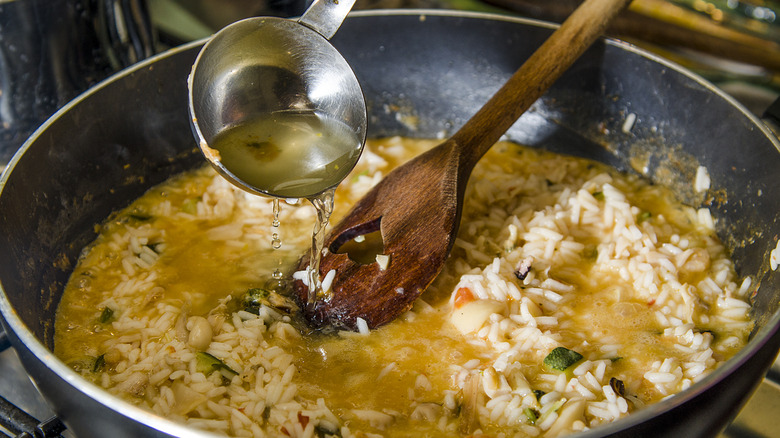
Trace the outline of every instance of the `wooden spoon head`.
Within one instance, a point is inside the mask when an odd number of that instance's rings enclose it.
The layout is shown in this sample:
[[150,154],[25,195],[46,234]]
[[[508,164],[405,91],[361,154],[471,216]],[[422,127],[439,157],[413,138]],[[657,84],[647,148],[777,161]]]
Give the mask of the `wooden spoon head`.
[[[341,222],[335,226],[326,239],[325,247],[329,249],[323,257],[320,266],[320,278],[324,278],[331,270],[335,270],[335,277],[326,298],[320,298],[312,305],[307,305],[308,287],[298,280],[294,284],[295,295],[308,322],[315,327],[331,326],[338,329],[357,330],[357,318],[362,318],[371,329],[391,321],[411,308],[414,302],[440,272],[455,239],[462,209],[462,188],[459,180],[469,178],[458,173],[458,154],[453,150],[452,142],[446,142],[393,171],[356,204]],[[334,252],[343,242],[378,228],[381,230],[384,247],[383,255],[389,256],[389,264],[383,269],[378,263],[360,264],[350,259],[348,255]],[[309,263],[307,255],[299,261],[299,270],[306,269]]]
[[[602,32],[607,25],[631,0],[586,0],[577,9],[477,113],[450,140],[392,172],[356,206],[334,230],[326,242],[328,247],[361,229],[380,221],[386,252],[390,257],[390,265],[382,271],[377,264],[359,265],[351,261],[346,255],[329,252],[321,263],[320,276],[334,269],[336,274],[330,297],[306,307],[308,288],[300,282],[295,283],[296,294],[304,309],[304,316],[314,325],[326,325],[355,329],[357,317],[364,319],[370,328],[384,324],[409,309],[414,301],[439,273],[453,243],[459,223],[465,186],[474,164],[501,136],[587,48]],[[304,260],[299,267],[304,269],[309,263]],[[458,144],[468,146],[459,149]]]

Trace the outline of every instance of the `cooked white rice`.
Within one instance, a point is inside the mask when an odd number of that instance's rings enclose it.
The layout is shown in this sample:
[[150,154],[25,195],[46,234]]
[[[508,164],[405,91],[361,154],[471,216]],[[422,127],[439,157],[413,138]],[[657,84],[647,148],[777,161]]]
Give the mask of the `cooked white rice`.
[[[502,142],[476,167],[469,186],[461,229],[445,271],[408,314],[372,334],[363,323],[359,334],[341,333],[316,342],[300,332],[291,316],[263,304],[255,314],[235,306],[237,292],[261,283],[276,267],[270,241],[271,202],[237,191],[207,168],[156,190],[103,227],[105,231],[85,253],[68,286],[57,320],[55,353],[96,384],[159,415],[203,429],[232,436],[440,436],[486,434],[505,436],[554,436],[589,429],[614,420],[691,386],[736,352],[748,340],[750,279],[738,279],[725,251],[714,235],[710,212],[674,204],[667,191],[583,160],[539,153]],[[391,167],[409,156],[407,140],[395,138],[369,142],[363,158],[339,196],[348,204],[361,196]],[[311,235],[284,229],[297,221],[310,228],[312,208],[284,206],[281,217],[287,264],[306,248]],[[541,364],[557,346],[578,352],[584,357],[562,373]],[[314,357],[362,358],[332,374],[316,376]],[[203,372],[198,361],[204,351],[222,363],[214,372]],[[383,407],[377,403],[383,392],[400,393],[401,402]],[[170,262],[183,235],[190,239],[177,254],[187,262]],[[225,278],[213,278],[212,269],[225,265]],[[103,323],[97,322],[107,307],[114,312]],[[434,143],[413,143],[413,153]]]

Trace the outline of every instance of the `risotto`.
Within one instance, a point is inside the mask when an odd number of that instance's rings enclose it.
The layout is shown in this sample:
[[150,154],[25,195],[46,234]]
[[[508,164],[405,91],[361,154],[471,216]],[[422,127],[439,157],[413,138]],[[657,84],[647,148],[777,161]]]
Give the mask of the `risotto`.
[[[684,390],[715,369],[748,341],[750,279],[739,280],[723,246],[715,236],[709,211],[680,205],[668,190],[594,162],[530,149],[506,142],[495,145],[472,173],[458,239],[442,273],[406,315],[370,333],[318,333],[305,328],[289,298],[266,287],[275,269],[289,272],[310,244],[314,214],[312,206],[287,201],[279,214],[281,228],[274,227],[272,201],[237,190],[207,167],[173,177],[103,223],[95,242],[85,249],[59,305],[55,329],[55,354],[87,379],[134,404],[189,426],[231,436],[351,437],[488,435],[513,437],[558,436],[599,426]],[[337,191],[334,221],[395,166],[438,142],[390,138],[369,141],[359,164]],[[283,247],[273,250],[271,235],[279,232]]]

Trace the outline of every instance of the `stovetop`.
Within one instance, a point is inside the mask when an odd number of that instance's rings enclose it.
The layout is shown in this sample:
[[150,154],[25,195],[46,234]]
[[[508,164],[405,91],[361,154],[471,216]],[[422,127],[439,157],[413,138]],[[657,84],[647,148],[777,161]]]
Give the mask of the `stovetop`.
[[7,348],[0,353],[0,398],[0,437],[33,438],[74,438],[74,436],[63,430],[65,427],[50,409],[27,375],[21,364],[15,351],[11,348]]

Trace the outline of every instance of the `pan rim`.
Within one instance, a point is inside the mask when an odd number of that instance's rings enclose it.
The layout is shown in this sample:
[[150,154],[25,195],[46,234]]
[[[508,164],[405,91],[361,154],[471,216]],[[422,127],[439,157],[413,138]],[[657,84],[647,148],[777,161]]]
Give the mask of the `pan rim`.
[[[188,427],[136,406],[90,383],[60,361],[27,327],[11,304],[1,283],[0,285],[0,312],[5,327],[10,328],[11,338],[18,338],[50,371],[64,379],[68,384],[111,410],[162,432],[182,436],[196,436],[209,437],[213,434]],[[604,436],[641,423],[683,404],[698,396],[741,366],[775,335],[780,327],[780,311],[776,311],[763,327],[755,333],[747,346],[703,379],[675,396],[647,407],[622,419],[576,435],[580,437]],[[10,174],[38,137],[60,118],[80,103],[107,86],[124,77],[154,66],[159,61],[202,45],[209,39],[205,38],[172,48],[138,63],[103,80],[65,105],[36,129],[13,156],[0,176],[0,197]],[[627,42],[605,37],[605,43],[625,51],[648,59],[685,76],[725,101],[738,110],[771,141],[780,154],[780,142],[768,126],[735,99],[705,79],[674,62],[661,57]],[[388,9],[368,11],[355,11],[349,15],[348,19],[407,16],[426,17],[430,16],[501,21],[551,29],[557,28],[557,24],[539,20],[493,13],[431,9]]]

